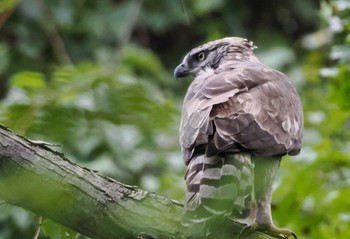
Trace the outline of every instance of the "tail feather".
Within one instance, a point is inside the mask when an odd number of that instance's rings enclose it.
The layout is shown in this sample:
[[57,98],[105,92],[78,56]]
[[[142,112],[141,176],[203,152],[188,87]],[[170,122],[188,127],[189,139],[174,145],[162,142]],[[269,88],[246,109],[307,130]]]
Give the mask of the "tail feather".
[[249,154],[235,154],[230,155],[206,157],[206,155],[199,155],[192,158],[187,170],[185,178],[187,186],[186,199],[186,208],[185,219],[194,222],[199,222],[208,220],[214,216],[221,215],[233,215],[234,217],[241,218],[248,207],[253,188],[253,165]]

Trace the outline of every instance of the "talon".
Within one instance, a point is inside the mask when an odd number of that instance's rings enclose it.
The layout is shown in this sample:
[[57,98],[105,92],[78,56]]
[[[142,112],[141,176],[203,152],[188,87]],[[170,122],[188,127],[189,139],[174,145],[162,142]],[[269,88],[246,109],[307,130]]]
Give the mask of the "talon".
[[295,233],[291,231],[291,233],[294,238],[294,239],[298,239]]
[[285,229],[277,228],[275,225],[271,224],[273,225],[268,225],[265,230],[266,232],[270,232],[275,234],[283,236],[284,238],[288,238],[292,236],[295,239],[297,239],[297,237],[295,233],[287,229]]
[[242,239],[240,238],[246,233],[250,231],[250,234],[252,230],[252,226],[250,225],[246,225],[240,232],[238,236],[238,239]]
[[240,239],[243,235],[249,231],[250,231],[251,234],[253,231],[257,231],[267,233],[269,233],[282,236],[282,237],[287,239],[292,236],[294,239],[298,239],[295,233],[287,229],[282,229],[278,228],[272,224],[273,225],[262,225],[255,223],[253,223],[253,224],[245,226],[241,231],[238,236],[238,239]]

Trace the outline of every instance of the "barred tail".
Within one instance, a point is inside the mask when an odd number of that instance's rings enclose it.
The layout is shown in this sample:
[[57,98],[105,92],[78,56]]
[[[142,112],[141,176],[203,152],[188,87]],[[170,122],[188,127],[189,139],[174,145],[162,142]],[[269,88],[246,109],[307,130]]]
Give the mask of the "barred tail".
[[208,220],[214,216],[225,215],[231,215],[235,218],[241,218],[245,216],[246,210],[250,208],[248,204],[250,204],[253,189],[254,171],[249,154],[235,154],[231,155],[206,157],[205,155],[194,156],[189,163],[185,178],[187,186],[186,199],[186,211],[184,220],[194,222],[203,222]]

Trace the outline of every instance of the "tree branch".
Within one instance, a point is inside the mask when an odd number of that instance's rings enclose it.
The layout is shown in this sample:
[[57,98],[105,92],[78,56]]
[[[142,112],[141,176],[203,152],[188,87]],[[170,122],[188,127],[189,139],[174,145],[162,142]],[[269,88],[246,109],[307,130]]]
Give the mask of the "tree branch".
[[[22,207],[73,229],[87,236],[98,239],[131,238],[203,238],[205,231],[202,226],[196,225],[185,227],[181,225],[182,205],[177,202],[149,192],[144,191],[132,186],[125,185],[107,177],[102,176],[88,169],[72,163],[61,154],[43,145],[35,143],[13,133],[6,128],[0,125],[0,199],[12,204]],[[243,227],[239,224],[226,220],[225,223],[220,223],[209,238],[236,238]],[[252,238],[269,239],[274,238],[261,233],[255,232],[243,238]]]

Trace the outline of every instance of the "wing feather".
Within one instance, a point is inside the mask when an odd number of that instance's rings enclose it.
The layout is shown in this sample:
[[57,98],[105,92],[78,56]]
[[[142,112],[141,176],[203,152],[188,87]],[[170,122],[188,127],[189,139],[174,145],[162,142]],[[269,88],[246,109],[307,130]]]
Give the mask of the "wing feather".
[[227,152],[250,152],[254,154],[265,156],[274,156],[288,154],[294,155],[299,153],[301,145],[303,122],[302,110],[300,101],[296,91],[290,80],[283,74],[258,63],[246,63],[232,67],[228,66],[224,69],[215,71],[211,74],[200,75],[196,77],[189,88],[185,98],[182,113],[182,119],[180,127],[180,142],[182,146],[187,165],[198,145],[206,144],[206,154],[211,155]]

